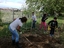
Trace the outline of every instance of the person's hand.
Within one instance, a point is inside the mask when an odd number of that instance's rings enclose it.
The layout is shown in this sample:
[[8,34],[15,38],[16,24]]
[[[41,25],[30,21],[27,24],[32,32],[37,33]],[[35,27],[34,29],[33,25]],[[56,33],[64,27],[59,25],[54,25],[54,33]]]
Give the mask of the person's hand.
[[22,34],[22,32],[19,33]]
[[20,32],[20,29],[18,29],[16,30]]
[[20,26],[17,26],[16,30],[17,28],[17,31],[21,32],[20,31]]

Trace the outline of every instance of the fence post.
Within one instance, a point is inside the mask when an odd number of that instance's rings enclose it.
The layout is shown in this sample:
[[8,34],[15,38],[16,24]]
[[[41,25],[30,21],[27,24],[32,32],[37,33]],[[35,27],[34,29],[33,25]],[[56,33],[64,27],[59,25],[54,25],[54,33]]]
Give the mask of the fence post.
[[13,14],[13,21],[14,19],[14,9],[12,10],[13,12],[12,16]]

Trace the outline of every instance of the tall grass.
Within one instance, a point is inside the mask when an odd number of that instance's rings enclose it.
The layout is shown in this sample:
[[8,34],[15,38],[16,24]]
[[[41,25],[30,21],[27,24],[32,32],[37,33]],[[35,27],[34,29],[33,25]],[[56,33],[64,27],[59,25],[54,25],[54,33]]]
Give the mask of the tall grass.
[[2,26],[0,26],[0,37],[6,36],[10,36],[11,35],[8,28],[9,24],[10,23],[2,23]]

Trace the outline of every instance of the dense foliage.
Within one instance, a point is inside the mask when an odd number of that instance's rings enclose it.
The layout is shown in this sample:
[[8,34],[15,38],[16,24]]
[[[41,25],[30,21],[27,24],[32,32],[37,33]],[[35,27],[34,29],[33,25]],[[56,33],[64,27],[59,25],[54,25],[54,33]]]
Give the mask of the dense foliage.
[[45,12],[49,14],[53,15],[57,13],[59,15],[61,15],[62,12],[64,12],[63,9],[64,11],[64,0],[26,0],[26,4],[28,5],[28,10],[27,8],[26,13],[27,11],[32,12],[33,11],[38,12],[42,13],[40,12]]

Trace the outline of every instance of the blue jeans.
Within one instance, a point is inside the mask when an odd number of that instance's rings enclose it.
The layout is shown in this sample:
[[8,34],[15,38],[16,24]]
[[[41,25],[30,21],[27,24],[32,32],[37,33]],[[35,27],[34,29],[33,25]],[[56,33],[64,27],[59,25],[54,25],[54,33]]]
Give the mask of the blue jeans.
[[32,28],[35,28],[35,25],[36,21],[33,21]]
[[12,40],[16,40],[14,41],[17,42],[19,41],[19,35],[17,31],[18,30],[12,30],[9,25],[9,29],[12,35]]

